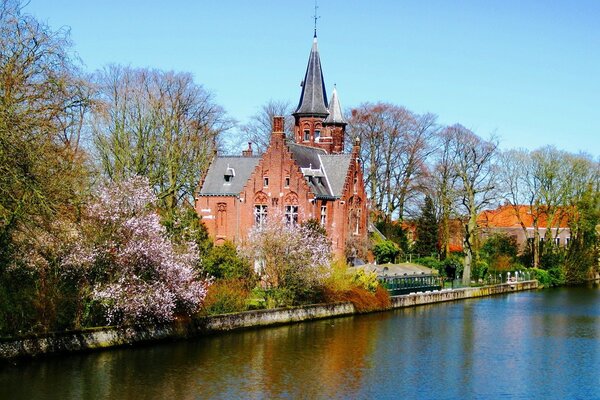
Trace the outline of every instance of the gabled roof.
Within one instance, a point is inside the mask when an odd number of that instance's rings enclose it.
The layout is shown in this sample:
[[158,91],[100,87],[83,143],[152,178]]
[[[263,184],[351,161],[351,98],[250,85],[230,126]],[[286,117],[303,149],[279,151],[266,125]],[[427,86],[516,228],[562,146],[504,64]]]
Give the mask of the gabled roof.
[[302,83],[302,89],[299,104],[293,115],[316,116],[326,117],[329,113],[328,108],[326,92],[317,45],[317,39],[315,34],[304,79]]
[[331,98],[329,104],[329,114],[327,118],[326,118],[324,122],[330,124],[345,124],[348,122],[344,118],[341,107],[338,97],[336,88],[334,87]]
[[334,155],[321,155],[321,164],[326,175],[330,188],[331,195],[335,197],[342,197],[344,186],[350,165],[352,157],[350,154],[338,154]]
[[[256,156],[251,157],[235,156],[221,156],[215,158],[210,167],[205,178],[201,189],[198,196],[218,195],[229,196],[239,194],[259,162],[260,157]],[[225,180],[225,175],[231,176],[229,182]]]
[[306,178],[311,189],[317,198],[340,198],[343,194],[344,186],[351,160],[351,155],[347,154],[330,155],[323,149],[297,144],[289,141],[287,145],[301,171]]

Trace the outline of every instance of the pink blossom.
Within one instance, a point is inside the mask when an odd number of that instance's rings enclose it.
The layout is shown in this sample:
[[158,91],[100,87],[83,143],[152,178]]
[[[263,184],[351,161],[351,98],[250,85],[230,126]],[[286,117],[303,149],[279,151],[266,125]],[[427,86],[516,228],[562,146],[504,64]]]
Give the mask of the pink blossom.
[[96,199],[90,206],[80,235],[63,261],[66,270],[87,273],[94,286],[93,297],[105,306],[109,323],[137,324],[151,322],[165,322],[173,320],[176,313],[194,314],[198,311],[205,297],[210,282],[201,278],[195,270],[198,260],[197,248],[192,242],[179,245],[177,253],[153,209],[156,199],[149,187],[146,179],[137,177],[124,182],[103,187]]

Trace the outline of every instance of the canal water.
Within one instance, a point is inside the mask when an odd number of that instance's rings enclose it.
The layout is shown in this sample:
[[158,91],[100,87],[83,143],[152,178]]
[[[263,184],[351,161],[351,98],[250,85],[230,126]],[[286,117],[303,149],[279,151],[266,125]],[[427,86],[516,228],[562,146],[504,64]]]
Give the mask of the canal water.
[[405,309],[375,314],[334,319],[206,337],[190,341],[49,358],[0,367],[0,399],[250,399],[295,398],[308,399],[332,398],[371,399],[399,398],[448,399],[600,399],[600,288],[589,287],[534,291]]

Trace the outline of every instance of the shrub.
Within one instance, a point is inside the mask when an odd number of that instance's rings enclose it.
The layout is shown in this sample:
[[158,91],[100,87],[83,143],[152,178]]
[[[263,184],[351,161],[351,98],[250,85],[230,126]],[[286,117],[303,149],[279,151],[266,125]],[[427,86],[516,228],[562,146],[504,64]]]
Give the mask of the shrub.
[[461,257],[457,255],[452,255],[441,261],[447,277],[455,280],[457,276],[461,275],[464,267],[463,265],[463,261]]
[[215,282],[209,287],[202,310],[205,313],[210,315],[231,313],[243,311],[247,309],[247,301],[249,296],[249,292],[245,281],[232,279],[233,280],[223,280]]
[[473,279],[477,280],[480,279],[484,279],[487,274],[488,270],[488,263],[482,260],[478,260],[475,264],[473,268],[472,275]]
[[418,258],[413,260],[414,263],[424,266],[428,268],[437,270],[441,275],[445,274],[445,269],[442,267],[444,266],[443,262],[434,257],[421,257],[423,258]]
[[555,287],[564,285],[566,281],[565,272],[563,268],[554,268],[549,270],[545,270],[537,268],[532,268],[530,271],[532,272],[534,277],[538,280],[539,284],[543,287]]
[[390,308],[391,303],[388,291],[380,285],[375,292],[371,292],[364,288],[359,286],[355,286],[347,290],[339,292],[325,291],[325,299],[329,302],[351,302],[354,306],[357,312],[366,312]]
[[395,243],[390,240],[386,240],[379,243],[374,246],[373,251],[376,258],[378,264],[390,263],[395,261],[396,257],[400,254],[401,250]]
[[243,280],[249,288],[254,286],[256,282],[256,275],[253,268],[248,260],[240,256],[235,245],[231,242],[227,241],[222,245],[213,247],[204,259],[202,263],[204,272],[216,279],[237,280]]
[[351,279],[352,284],[356,286],[361,287],[373,293],[375,293],[379,286],[379,282],[377,278],[377,275],[375,271],[367,272],[362,268],[358,268],[354,274]]

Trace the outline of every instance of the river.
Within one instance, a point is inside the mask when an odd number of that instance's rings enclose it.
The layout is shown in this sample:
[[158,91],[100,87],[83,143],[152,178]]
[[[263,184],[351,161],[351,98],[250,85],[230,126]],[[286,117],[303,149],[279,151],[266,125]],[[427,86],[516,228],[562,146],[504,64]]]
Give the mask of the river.
[[188,341],[19,362],[14,365],[0,367],[0,399],[199,399],[336,398],[369,399],[401,398],[446,399],[600,399],[600,289],[596,287],[541,290],[418,307],[374,314],[333,319],[211,336]]

